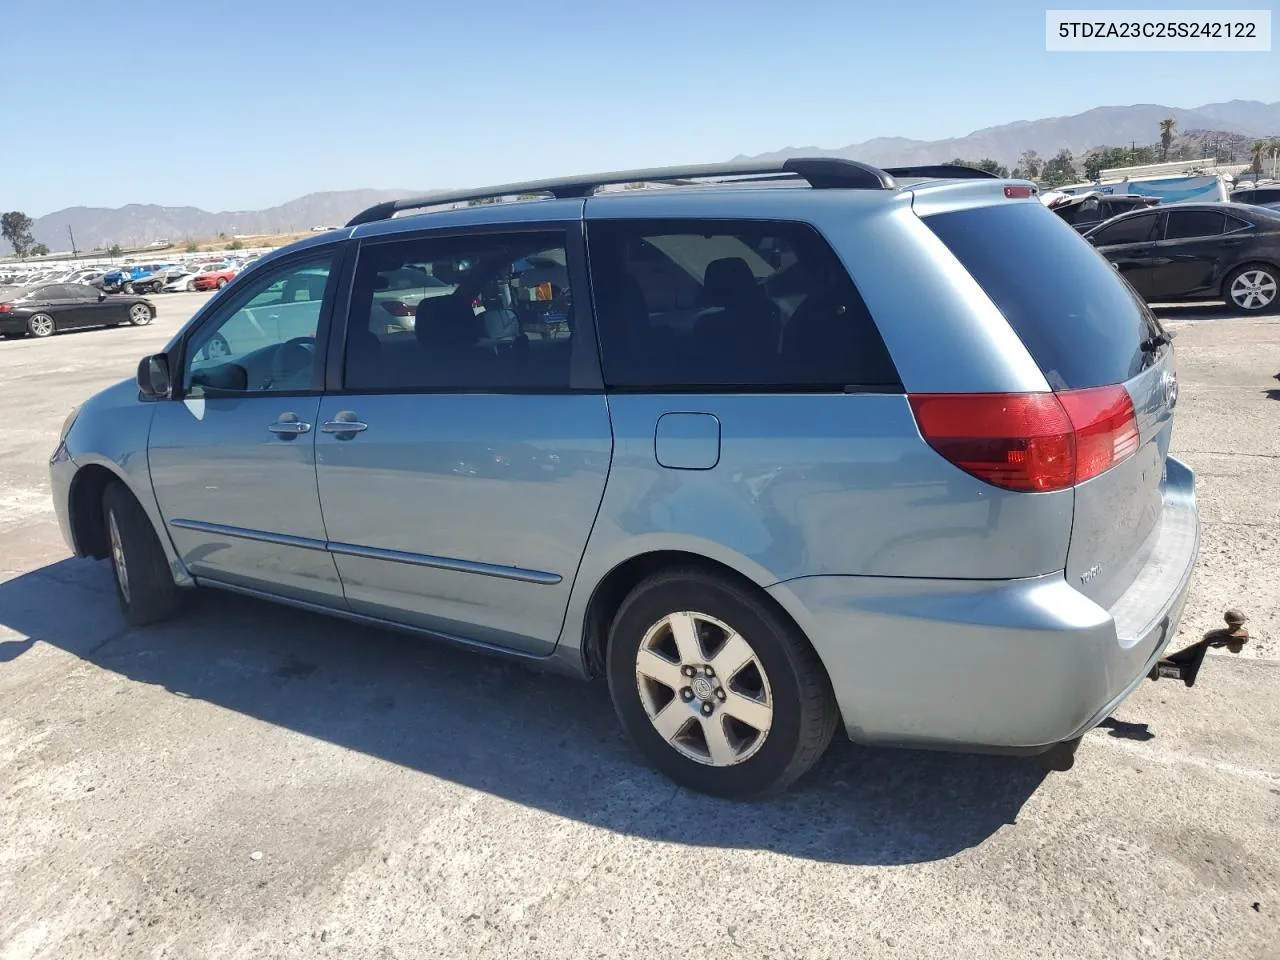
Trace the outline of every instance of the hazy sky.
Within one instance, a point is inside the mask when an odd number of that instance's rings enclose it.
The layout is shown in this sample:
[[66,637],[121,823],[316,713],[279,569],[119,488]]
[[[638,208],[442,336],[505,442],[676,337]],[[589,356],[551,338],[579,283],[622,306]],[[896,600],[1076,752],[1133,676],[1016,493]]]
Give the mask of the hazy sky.
[[[839,146],[881,135],[936,139],[1016,120],[1075,113],[1098,105],[1152,102],[1187,108],[1223,99],[1280,99],[1280,54],[1051,54],[1044,51],[1045,3],[920,0],[914,3],[625,0],[342,0],[261,0],[257,4],[135,1],[100,3],[11,0],[0,12],[4,40],[0,89],[0,207],[40,215],[68,205],[114,206],[139,201],[219,210],[267,207],[312,191],[361,187],[437,188],[678,162],[716,161],[791,145]],[[1251,6],[1128,0],[1126,8]]]

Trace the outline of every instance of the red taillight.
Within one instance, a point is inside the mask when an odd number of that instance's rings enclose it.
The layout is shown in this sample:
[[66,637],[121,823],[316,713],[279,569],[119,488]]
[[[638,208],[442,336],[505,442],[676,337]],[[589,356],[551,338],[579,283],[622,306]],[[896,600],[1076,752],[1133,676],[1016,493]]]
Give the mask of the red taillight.
[[1028,185],[1006,185],[1003,190],[1005,198],[1029,198],[1034,194],[1035,188]]
[[0,313],[8,313],[12,312],[12,306],[7,303],[0,303]]
[[387,300],[381,302],[383,308],[394,316],[401,317],[415,316],[415,310],[399,300]]
[[1099,474],[1132,455],[1138,448],[1139,438],[1132,404],[1124,387],[1119,385],[1056,393],[1012,394],[915,394],[909,398],[921,434],[934,450],[963,470],[991,484],[1010,490],[1042,492],[1065,489]]
[[1076,483],[1080,483],[1109,469],[1135,453],[1140,445],[1135,413],[1128,393],[1121,385],[1088,389],[1061,392],[1057,395],[1076,430]]

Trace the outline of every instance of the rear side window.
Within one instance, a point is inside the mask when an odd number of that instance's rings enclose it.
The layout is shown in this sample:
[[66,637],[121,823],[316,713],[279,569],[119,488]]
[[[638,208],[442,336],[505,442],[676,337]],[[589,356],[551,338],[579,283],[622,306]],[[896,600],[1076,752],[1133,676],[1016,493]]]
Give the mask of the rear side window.
[[1142,242],[1151,240],[1158,217],[1155,213],[1135,216],[1104,227],[1090,238],[1098,246]]
[[1165,239],[1169,240],[1186,239],[1218,236],[1224,232],[1225,217],[1221,212],[1192,210],[1186,211],[1170,210],[1167,215]]
[[573,328],[572,296],[564,232],[552,232],[426,237],[370,243],[361,250],[355,274],[347,332],[344,385],[348,391],[441,391],[486,392],[569,389]]
[[1035,203],[1012,203],[937,214],[923,219],[987,293],[1022,341],[1054,390],[1083,388],[1124,382],[1142,370],[1146,359],[1140,344],[1161,331],[1154,317],[1116,270],[1073,230]]
[[686,220],[592,221],[588,237],[595,304],[606,385],[615,388],[674,392],[703,390],[836,391],[851,389],[900,391],[898,375],[869,312],[836,255],[818,233],[805,224],[760,221]]

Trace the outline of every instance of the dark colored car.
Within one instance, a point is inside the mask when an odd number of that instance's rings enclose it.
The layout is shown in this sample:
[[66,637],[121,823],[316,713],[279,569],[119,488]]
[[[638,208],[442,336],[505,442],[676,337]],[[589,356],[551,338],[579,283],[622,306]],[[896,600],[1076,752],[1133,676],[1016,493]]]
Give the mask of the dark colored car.
[[29,288],[22,288],[9,293],[9,299],[0,300],[0,334],[7,338],[27,335],[42,338],[64,330],[92,327],[111,326],[126,323],[136,326],[148,325],[156,315],[156,308],[149,300],[138,296],[106,294],[91,286],[83,284],[55,284]]
[[1084,235],[1107,258],[1148,302],[1225,301],[1228,307],[1238,312],[1254,314],[1274,310],[1280,303],[1280,212],[1238,203],[1180,203],[1170,207],[1132,212],[1115,217]]
[[1280,183],[1259,185],[1237,188],[1231,195],[1231,202],[1256,205],[1274,209],[1280,208]]
[[1091,192],[1084,194],[1066,197],[1049,204],[1051,210],[1080,233],[1084,233],[1111,218],[1130,211],[1154,206],[1160,202],[1159,198],[1128,194],[1113,195]]

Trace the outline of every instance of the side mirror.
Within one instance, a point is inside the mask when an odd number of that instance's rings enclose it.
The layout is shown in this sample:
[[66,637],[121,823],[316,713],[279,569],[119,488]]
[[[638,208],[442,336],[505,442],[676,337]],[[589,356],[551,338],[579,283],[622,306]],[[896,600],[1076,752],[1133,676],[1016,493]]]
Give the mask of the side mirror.
[[163,353],[147,356],[139,363],[137,374],[137,381],[140,392],[146,397],[155,398],[167,398],[171,391],[171,382],[168,357]]

